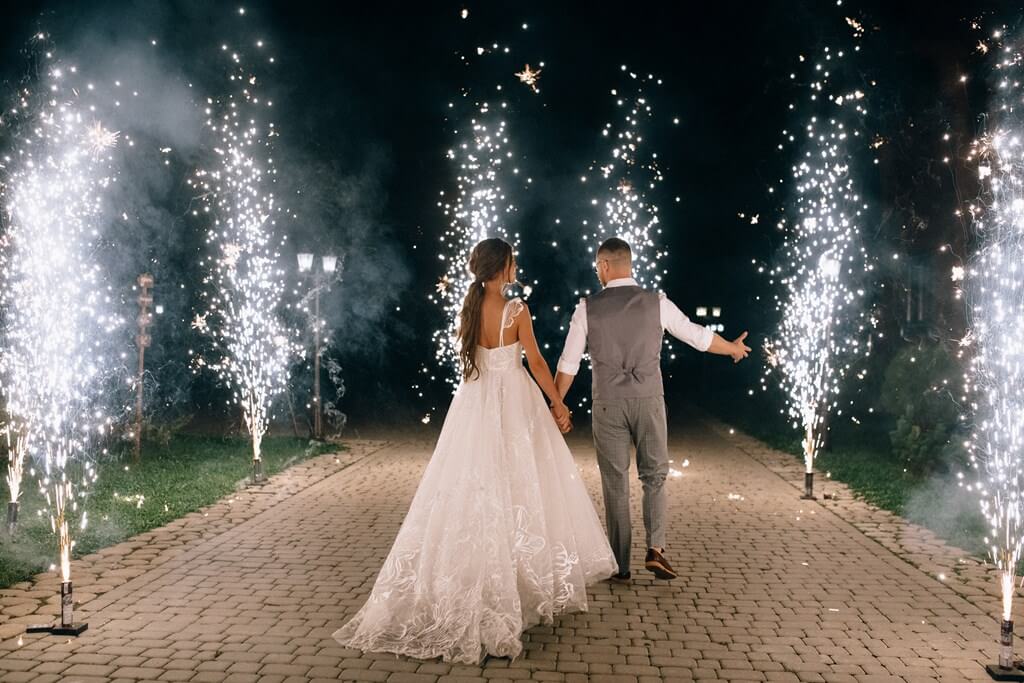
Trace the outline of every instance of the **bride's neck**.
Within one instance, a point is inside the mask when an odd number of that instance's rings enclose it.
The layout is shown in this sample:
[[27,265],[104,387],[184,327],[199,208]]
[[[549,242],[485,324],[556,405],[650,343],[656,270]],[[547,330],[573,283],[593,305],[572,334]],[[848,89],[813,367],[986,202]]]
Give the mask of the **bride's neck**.
[[485,288],[485,297],[496,299],[504,299],[503,284],[498,279],[487,282]]

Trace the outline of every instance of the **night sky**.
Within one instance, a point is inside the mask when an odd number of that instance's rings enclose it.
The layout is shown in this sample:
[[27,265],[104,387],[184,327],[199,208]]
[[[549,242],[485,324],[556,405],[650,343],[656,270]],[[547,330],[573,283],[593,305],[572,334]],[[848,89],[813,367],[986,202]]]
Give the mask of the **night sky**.
[[[872,123],[886,139],[879,173],[863,181],[873,208],[868,223],[874,251],[929,252],[936,243],[968,239],[954,220],[956,174],[933,168],[948,150],[938,142],[942,131],[967,140],[976,130],[985,104],[984,73],[969,20],[1012,23],[1021,11],[1008,3],[902,3],[789,1],[760,3],[595,3],[591,2],[369,3],[248,2],[244,21],[237,16],[237,3],[171,2],[16,2],[3,7],[2,76],[7,100],[29,64],[23,52],[28,37],[42,27],[57,46],[87,70],[94,59],[115,70],[122,50],[129,70],[192,86],[197,94],[216,83],[219,43],[243,43],[257,35],[270,42],[278,63],[265,78],[279,103],[280,169],[304,193],[293,248],[338,249],[346,255],[346,274],[327,309],[348,391],[340,406],[357,425],[387,416],[404,421],[445,405],[445,386],[438,382],[421,401],[411,389],[422,366],[434,364],[430,333],[443,321],[426,299],[443,271],[436,246],[447,220],[436,205],[439,191],[453,188],[454,172],[445,155],[458,125],[447,106],[468,88],[474,97],[501,82],[507,90],[511,142],[533,184],[517,196],[523,279],[540,281],[531,301],[552,366],[562,342],[553,304],[572,310],[574,290],[597,286],[573,230],[590,197],[576,179],[591,162],[608,154],[599,131],[615,115],[609,89],[621,83],[620,64],[664,78],[664,85],[650,96],[657,116],[651,134],[666,177],[657,194],[669,256],[666,291],[688,314],[701,304],[723,306],[727,337],[749,328],[755,348],[774,324],[767,284],[751,261],[768,262],[778,240],[772,229],[782,197],[766,190],[786,175],[791,159],[776,150],[781,130],[793,122],[787,107],[801,91],[789,78],[800,54],[814,55],[824,45],[849,45],[851,32],[843,17],[856,17],[868,28],[861,67],[865,82],[875,80]],[[174,167],[147,187],[154,217],[125,241],[124,274],[156,269],[158,298],[169,302],[168,320],[156,330],[158,367],[171,367],[191,343],[179,322],[190,318],[203,230],[184,218],[188,197],[180,182],[201,151],[199,142],[181,132]],[[755,353],[740,371],[723,359],[700,359],[691,351],[669,367],[668,393],[699,399],[710,388],[740,399],[755,382],[763,360]],[[494,41],[512,47],[511,56],[467,69],[457,56]],[[207,377],[181,393],[201,411],[219,400]],[[545,61],[539,96],[516,82],[512,72]],[[182,99],[179,126],[186,131],[193,102]],[[179,364],[166,382],[191,382]],[[548,245],[554,238],[574,246],[555,253]],[[881,312],[899,307],[879,296]],[[898,280],[901,272],[881,270],[880,277]],[[960,86],[960,73],[980,76]],[[953,334],[943,317],[936,330]],[[760,216],[756,226],[739,214]]]

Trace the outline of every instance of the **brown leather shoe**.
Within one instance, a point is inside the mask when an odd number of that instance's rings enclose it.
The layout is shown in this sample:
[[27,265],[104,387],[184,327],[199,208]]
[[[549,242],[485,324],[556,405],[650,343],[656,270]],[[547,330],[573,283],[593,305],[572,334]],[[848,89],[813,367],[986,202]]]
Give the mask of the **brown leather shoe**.
[[625,585],[631,583],[631,573],[627,571],[628,572],[612,575],[608,580],[613,583],[621,584]]
[[669,580],[679,577],[662,553],[651,547],[646,555],[645,564],[645,568],[653,573],[659,579]]

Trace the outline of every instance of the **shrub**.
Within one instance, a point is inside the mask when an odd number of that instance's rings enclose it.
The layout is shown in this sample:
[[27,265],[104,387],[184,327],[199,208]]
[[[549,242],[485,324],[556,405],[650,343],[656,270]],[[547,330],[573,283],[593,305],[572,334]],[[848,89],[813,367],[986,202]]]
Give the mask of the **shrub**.
[[950,442],[958,424],[959,410],[949,390],[958,384],[962,373],[954,358],[944,345],[936,343],[923,343],[919,345],[901,349],[893,358],[886,369],[879,402],[880,409],[895,421],[895,427],[889,433],[893,453],[910,473],[919,474],[948,470],[953,460],[960,457],[959,448]]
[[175,418],[159,421],[152,419],[144,419],[142,426],[142,437],[143,441],[165,447],[169,445],[174,437],[178,435],[193,419],[193,414],[183,414]]

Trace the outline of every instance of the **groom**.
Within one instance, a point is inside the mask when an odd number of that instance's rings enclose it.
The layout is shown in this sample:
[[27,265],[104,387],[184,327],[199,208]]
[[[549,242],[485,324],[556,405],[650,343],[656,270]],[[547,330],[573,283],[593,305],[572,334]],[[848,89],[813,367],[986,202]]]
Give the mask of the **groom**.
[[[738,363],[751,351],[744,343],[746,332],[730,343],[707,328],[692,323],[665,295],[642,289],[632,277],[632,254],[627,242],[613,237],[600,244],[594,266],[603,290],[580,301],[575,310],[554,382],[562,396],[566,395],[578,371],[584,351],[589,349],[593,373],[592,429],[601,476],[609,540],[618,563],[619,573],[611,579],[621,583],[629,583],[631,535],[628,479],[631,446],[635,447],[639,477],[643,486],[643,515],[648,549],[644,566],[659,579],[672,579],[677,576],[665,556],[665,519],[667,503],[664,482],[669,470],[666,415],[660,360],[664,330],[700,351],[731,356]],[[560,424],[564,431],[572,425]]]

